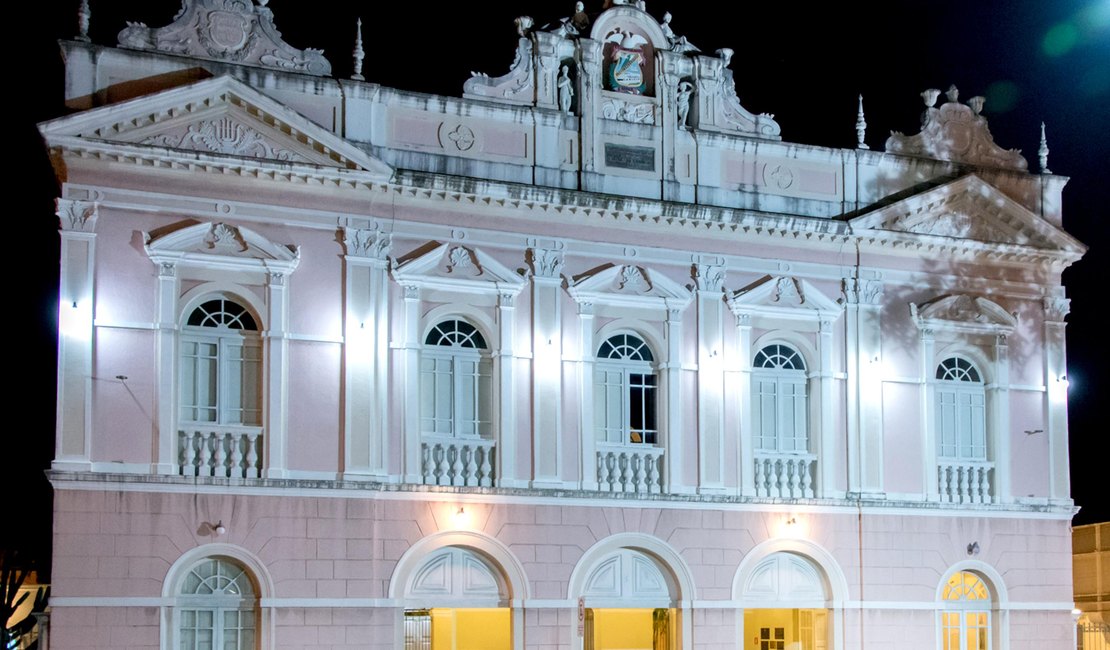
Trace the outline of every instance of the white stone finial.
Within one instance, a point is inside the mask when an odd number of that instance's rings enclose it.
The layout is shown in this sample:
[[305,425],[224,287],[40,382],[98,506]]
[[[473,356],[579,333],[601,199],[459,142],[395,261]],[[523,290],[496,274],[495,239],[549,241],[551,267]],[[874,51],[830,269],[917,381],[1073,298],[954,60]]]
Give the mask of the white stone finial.
[[354,72],[351,77],[353,80],[364,81],[365,77],[362,74],[363,63],[365,56],[362,34],[362,22],[360,16],[357,20],[356,37],[355,46],[353,52]]
[[934,107],[937,100],[941,93],[940,89],[928,89],[922,92],[920,96],[924,99],[925,106],[929,108]]
[[1051,170],[1048,167],[1048,156],[1050,151],[1047,144],[1045,126],[1045,124],[1042,120],[1041,127],[1041,132],[1040,143],[1038,151],[1038,157],[1040,169],[1043,174],[1052,174]]
[[948,101],[953,103],[958,102],[959,92],[957,87],[953,83],[945,93]]
[[87,42],[91,40],[88,34],[91,20],[91,12],[89,0],[81,0],[78,11],[78,31],[77,40]]
[[726,47],[716,50],[716,53],[722,61],[722,67],[728,68],[731,62],[732,58],[734,54],[734,50]]
[[524,15],[526,16],[521,16],[515,19],[515,23],[519,37],[526,37],[532,28],[534,24],[532,17]]
[[985,97],[981,96],[977,96],[969,99],[968,101],[968,105],[977,116],[981,114],[983,107],[985,103]]
[[865,143],[865,139],[867,124],[865,120],[863,105],[862,94],[860,94],[858,100],[858,107],[857,120],[855,126],[857,137],[857,149],[869,149],[869,146]]

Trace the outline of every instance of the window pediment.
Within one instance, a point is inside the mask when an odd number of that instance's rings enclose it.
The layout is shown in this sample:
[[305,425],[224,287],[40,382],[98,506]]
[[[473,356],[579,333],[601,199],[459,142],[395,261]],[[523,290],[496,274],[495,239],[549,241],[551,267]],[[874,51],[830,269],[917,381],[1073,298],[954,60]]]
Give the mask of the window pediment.
[[765,276],[765,277],[737,291],[728,300],[728,304],[735,315],[764,315],[796,320],[824,320],[836,318],[842,310],[841,306],[826,296],[810,283],[799,278],[786,276]]
[[155,264],[195,266],[236,270],[252,270],[283,274],[289,273],[296,269],[300,260],[300,248],[274,243],[255,231],[219,222],[209,223],[200,223],[163,234],[144,233],[145,249],[148,256]]
[[615,306],[656,308],[668,310],[684,310],[692,300],[692,294],[688,289],[660,273],[636,265],[610,265],[575,277],[567,291],[578,304],[603,304]]
[[429,251],[400,263],[394,262],[393,277],[399,284],[434,289],[447,289],[469,293],[506,293],[513,295],[520,293],[527,281],[518,274],[480,249],[447,243],[434,247]]
[[200,155],[264,160],[284,165],[370,173],[377,180],[387,181],[393,174],[390,167],[285,105],[228,76],[221,76],[51,121],[41,127],[42,134],[51,146],[103,146],[140,150],[147,156],[155,149],[159,157],[170,159]]
[[957,332],[972,334],[1007,335],[1015,329],[1018,321],[1016,315],[1009,313],[1002,307],[989,299],[963,294],[954,294],[937,298],[921,304],[910,303],[911,317],[919,329],[924,330]]

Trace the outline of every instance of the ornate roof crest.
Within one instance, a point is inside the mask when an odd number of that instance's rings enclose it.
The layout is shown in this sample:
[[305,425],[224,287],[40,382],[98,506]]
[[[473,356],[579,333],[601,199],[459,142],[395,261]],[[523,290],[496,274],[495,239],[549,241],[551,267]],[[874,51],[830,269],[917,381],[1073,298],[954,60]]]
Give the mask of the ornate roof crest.
[[286,44],[273,23],[273,14],[266,6],[268,0],[259,0],[257,5],[251,0],[183,0],[181,9],[170,26],[151,28],[141,23],[131,23],[119,33],[118,42],[121,46],[235,63],[324,76],[331,74],[331,66],[321,50],[308,48],[301,51]]
[[973,334],[1010,334],[1018,324],[1017,316],[1008,312],[1000,305],[986,298],[963,294],[950,294],[919,304],[909,303],[912,321],[922,330],[934,330],[955,331]]
[[936,89],[928,89],[921,94],[927,108],[922,118],[922,131],[916,135],[906,136],[898,132],[892,132],[886,143],[886,150],[890,152],[931,158],[939,160],[1026,171],[1027,163],[1018,150],[1005,150],[996,145],[990,132],[985,118],[980,114],[985,100],[981,97],[972,97],[966,105],[958,102],[958,89],[954,85],[945,93],[948,100],[938,108],[933,107],[941,92]]

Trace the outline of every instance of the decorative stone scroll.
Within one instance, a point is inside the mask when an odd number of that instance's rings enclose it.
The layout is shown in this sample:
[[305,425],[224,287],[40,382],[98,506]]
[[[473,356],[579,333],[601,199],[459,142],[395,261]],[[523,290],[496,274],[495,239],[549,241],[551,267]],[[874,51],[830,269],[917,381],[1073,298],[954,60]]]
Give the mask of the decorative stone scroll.
[[158,28],[151,28],[142,23],[131,23],[119,33],[118,42],[120,46],[263,67],[322,76],[331,75],[331,66],[321,50],[309,48],[301,50],[288,45],[274,25],[272,11],[265,6],[268,0],[260,0],[257,5],[251,0],[185,0],[180,11],[170,25]]
[[483,99],[491,99],[501,102],[520,104],[532,104],[535,93],[535,82],[532,62],[533,44],[531,39],[522,35],[518,42],[515,58],[507,74],[491,79],[486,73],[472,72],[472,77],[464,82],[463,93],[464,98]]
[[985,119],[980,113],[985,99],[975,96],[966,105],[958,102],[958,91],[953,85],[946,94],[948,100],[937,109],[933,105],[940,94],[939,90],[931,89],[921,93],[927,107],[922,119],[922,128],[920,133],[909,137],[894,131],[887,140],[885,147],[888,152],[931,158],[939,160],[1025,171],[1028,164],[1017,149],[1005,150],[995,144]]

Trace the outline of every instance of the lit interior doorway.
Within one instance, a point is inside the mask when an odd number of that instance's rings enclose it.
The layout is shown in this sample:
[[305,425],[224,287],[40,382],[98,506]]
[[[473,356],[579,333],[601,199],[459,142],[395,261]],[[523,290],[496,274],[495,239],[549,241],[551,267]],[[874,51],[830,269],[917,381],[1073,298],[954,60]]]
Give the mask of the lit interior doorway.
[[744,599],[747,604],[743,613],[742,650],[830,650],[831,617],[828,607],[828,588],[822,572],[804,556],[782,551],[769,556],[752,569],[744,588]]
[[513,646],[512,611],[508,605],[511,599],[505,578],[492,562],[472,550],[461,547],[445,547],[432,554],[411,577],[405,596],[406,604],[420,603],[419,607],[407,606],[404,613],[403,630],[404,650],[510,650]]
[[677,608],[677,590],[668,570],[654,557],[638,550],[623,548],[608,555],[600,561],[586,579],[583,596],[586,606],[583,630],[583,650],[677,650],[680,646],[680,614]]

